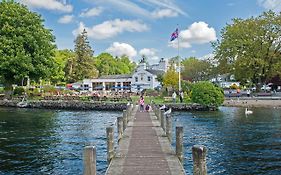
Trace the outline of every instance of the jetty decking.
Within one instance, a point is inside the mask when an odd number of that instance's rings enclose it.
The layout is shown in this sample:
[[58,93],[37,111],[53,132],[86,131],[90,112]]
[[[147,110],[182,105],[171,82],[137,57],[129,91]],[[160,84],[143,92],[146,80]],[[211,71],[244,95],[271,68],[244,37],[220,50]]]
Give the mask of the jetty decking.
[[145,175],[159,174],[168,175],[180,175],[185,174],[183,167],[179,159],[172,148],[170,143],[164,131],[163,130],[159,121],[152,111],[150,112],[138,112],[136,107],[128,117],[130,119],[120,141],[114,156],[110,162],[109,166],[106,172],[106,175],[130,175],[134,174]]

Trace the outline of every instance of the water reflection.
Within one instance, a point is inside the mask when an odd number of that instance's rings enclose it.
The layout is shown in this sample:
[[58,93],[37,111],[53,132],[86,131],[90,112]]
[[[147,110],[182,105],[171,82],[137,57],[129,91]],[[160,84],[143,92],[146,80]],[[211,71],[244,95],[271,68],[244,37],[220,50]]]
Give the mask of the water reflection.
[[85,145],[95,144],[97,148],[97,166],[98,174],[103,174],[106,169],[106,151],[105,128],[115,122],[117,116],[121,116],[121,112],[75,111],[58,111],[42,110],[28,109],[0,108],[0,174],[82,174],[83,169],[82,160],[82,150]]
[[214,112],[175,113],[174,118],[174,130],[176,125],[182,125],[184,128],[184,136],[185,156],[186,160],[184,165],[187,174],[192,174],[191,146],[195,144],[202,144],[208,146],[208,173],[213,174],[281,174],[281,129],[280,116],[281,110],[275,109],[268,109],[256,108],[253,115],[245,116],[244,108],[231,108],[221,107],[220,111]]
[[[95,144],[97,148],[97,166],[98,174],[104,174],[106,167],[106,151],[105,128],[115,123],[117,117],[122,115],[121,112],[74,111],[58,111],[31,109],[0,108],[0,174],[10,175],[15,174],[82,174],[82,150],[85,145]],[[245,117],[244,108],[232,108],[222,107],[219,111],[213,112],[196,112],[174,113],[173,120],[173,131],[176,125],[182,125],[184,129],[185,163],[184,166],[187,174],[192,174],[191,146],[195,144],[202,144],[208,147],[208,174],[228,175],[239,174],[256,174],[277,175],[281,174],[281,109],[266,109],[258,108],[252,109],[255,114],[246,116]]]

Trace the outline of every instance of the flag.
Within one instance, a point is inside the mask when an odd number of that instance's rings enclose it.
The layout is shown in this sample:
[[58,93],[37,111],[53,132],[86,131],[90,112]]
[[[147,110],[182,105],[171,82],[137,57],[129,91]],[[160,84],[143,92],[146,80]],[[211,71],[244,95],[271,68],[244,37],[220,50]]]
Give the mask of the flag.
[[170,41],[172,41],[176,39],[176,37],[177,39],[179,34],[178,31],[178,27],[171,35],[171,37]]

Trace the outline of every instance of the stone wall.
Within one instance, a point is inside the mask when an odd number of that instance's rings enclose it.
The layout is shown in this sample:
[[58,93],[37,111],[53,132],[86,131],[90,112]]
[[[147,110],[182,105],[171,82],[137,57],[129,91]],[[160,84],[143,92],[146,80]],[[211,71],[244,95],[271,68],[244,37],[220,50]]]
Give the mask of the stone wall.
[[[27,104],[26,108],[37,108],[56,109],[60,109],[81,110],[94,110],[121,111],[125,109],[126,109],[126,103],[112,102],[92,102],[88,101],[70,100],[65,101],[61,100],[42,100],[38,101],[28,101]],[[218,109],[216,107],[212,107],[204,106],[197,104],[175,104],[171,103],[166,105],[167,108],[172,108],[173,111],[213,111]],[[17,104],[21,101],[17,100],[0,100],[0,106],[9,107],[17,107]]]

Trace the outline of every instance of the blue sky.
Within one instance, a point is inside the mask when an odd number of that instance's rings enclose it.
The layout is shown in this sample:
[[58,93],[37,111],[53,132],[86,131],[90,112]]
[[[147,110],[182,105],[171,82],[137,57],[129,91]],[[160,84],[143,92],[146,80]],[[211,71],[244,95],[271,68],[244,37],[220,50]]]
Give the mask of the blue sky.
[[210,42],[220,38],[220,32],[222,28],[234,18],[246,18],[259,15],[264,11],[271,9],[278,13],[281,9],[281,0],[17,0],[26,5],[33,11],[40,13],[45,20],[46,27],[52,29],[53,33],[56,37],[56,44],[59,49],[73,49],[75,36],[85,28],[87,30],[90,43],[95,52],[95,56],[105,51],[117,56],[125,54],[135,61],[139,60],[142,55],[146,55],[150,62],[157,62],[161,57],[166,58],[170,58],[178,55],[177,46],[177,39],[173,43],[169,42],[171,33],[176,29],[178,24],[180,32],[179,38],[181,59],[192,56],[200,58],[205,57],[213,52]]

